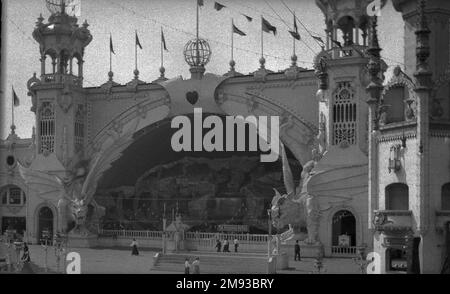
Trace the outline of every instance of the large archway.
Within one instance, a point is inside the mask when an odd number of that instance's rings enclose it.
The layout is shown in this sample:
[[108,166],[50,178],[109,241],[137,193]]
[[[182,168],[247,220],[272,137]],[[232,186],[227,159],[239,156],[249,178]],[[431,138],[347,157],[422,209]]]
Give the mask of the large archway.
[[[253,233],[265,233],[267,229],[267,212],[274,194],[273,187],[284,193],[281,165],[280,161],[265,163],[260,162],[260,152],[244,151],[222,152],[184,152],[174,152],[171,146],[171,137],[176,130],[171,128],[171,119],[165,119],[142,129],[134,134],[132,143],[113,164],[100,180],[95,198],[97,203],[107,209],[103,225],[104,230],[122,228],[133,230],[161,230],[164,208],[169,222],[176,211],[183,215],[183,219],[195,230],[212,230],[219,225],[226,224],[248,225]],[[295,180],[300,178],[301,166],[287,147],[287,153],[291,163]],[[209,115],[217,114],[204,114],[204,120]]]
[[354,215],[348,210],[340,210],[333,215],[332,222],[332,246],[347,247],[352,247],[356,246],[356,219]]
[[37,233],[36,235],[39,243],[42,238],[43,238],[43,232],[48,230],[50,238],[52,238],[54,231],[54,218],[53,211],[48,207],[46,206],[42,206],[38,211],[38,220]]

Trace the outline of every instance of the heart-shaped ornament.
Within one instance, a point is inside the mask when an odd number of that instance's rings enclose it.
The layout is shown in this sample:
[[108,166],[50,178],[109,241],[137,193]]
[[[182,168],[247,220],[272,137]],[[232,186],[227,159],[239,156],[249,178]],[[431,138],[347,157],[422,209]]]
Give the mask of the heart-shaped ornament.
[[191,92],[189,92],[186,94],[186,98],[187,100],[191,105],[195,105],[197,103],[199,96],[197,92],[195,91]]

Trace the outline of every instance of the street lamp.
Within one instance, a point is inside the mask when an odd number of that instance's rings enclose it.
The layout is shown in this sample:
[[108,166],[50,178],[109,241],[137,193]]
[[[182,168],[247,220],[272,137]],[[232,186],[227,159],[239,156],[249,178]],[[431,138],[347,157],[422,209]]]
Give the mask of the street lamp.
[[49,271],[48,270],[48,248],[50,236],[50,234],[49,230],[43,230],[42,233],[41,240],[40,238],[41,245],[44,249],[45,253],[45,266],[44,264],[45,272]]
[[272,230],[272,213],[271,209],[269,209],[267,210],[268,218],[268,259],[270,259],[271,255],[271,248]]
[[[65,247],[67,246],[67,235],[60,233],[56,233],[54,239],[55,254],[57,266],[57,272],[61,271],[60,270],[60,260],[62,255],[67,251]],[[64,258],[64,264],[65,262],[66,258],[65,260]]]
[[365,251],[365,247],[361,247],[357,248],[357,257],[352,260],[358,265],[360,273],[363,274],[367,273],[366,272],[366,269],[367,265],[372,261],[368,261],[366,255]]

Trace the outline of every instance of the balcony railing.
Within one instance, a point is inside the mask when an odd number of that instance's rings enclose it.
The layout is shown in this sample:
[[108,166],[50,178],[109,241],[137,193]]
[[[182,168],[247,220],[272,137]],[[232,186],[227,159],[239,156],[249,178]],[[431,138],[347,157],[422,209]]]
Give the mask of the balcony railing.
[[52,83],[67,83],[82,86],[82,78],[69,74],[45,74],[41,76],[41,79],[42,83],[47,83],[45,84]]
[[358,252],[358,248],[360,247],[352,246],[332,246],[331,251],[332,255],[335,256],[356,256]]
[[373,222],[377,230],[385,231],[386,230],[407,230],[411,228],[413,224],[412,211],[408,210],[379,210],[375,212],[375,216]]

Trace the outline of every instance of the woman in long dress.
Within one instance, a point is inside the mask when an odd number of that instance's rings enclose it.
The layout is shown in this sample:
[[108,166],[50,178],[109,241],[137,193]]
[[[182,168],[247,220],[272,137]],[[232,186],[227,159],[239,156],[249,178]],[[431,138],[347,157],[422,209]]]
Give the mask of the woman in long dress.
[[139,255],[139,252],[137,246],[138,244],[135,238],[133,238],[133,240],[131,244],[132,250],[132,255]]
[[27,243],[24,243],[23,252],[23,254],[21,258],[23,265],[21,273],[28,274],[32,274],[33,272],[33,271],[31,267],[31,261],[29,251],[29,247],[28,249]]
[[200,274],[200,264],[199,257],[196,257],[195,261],[192,263],[193,269],[193,274]]

